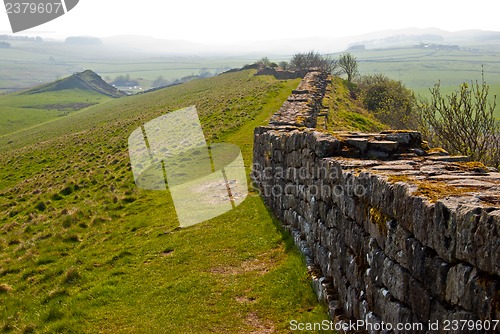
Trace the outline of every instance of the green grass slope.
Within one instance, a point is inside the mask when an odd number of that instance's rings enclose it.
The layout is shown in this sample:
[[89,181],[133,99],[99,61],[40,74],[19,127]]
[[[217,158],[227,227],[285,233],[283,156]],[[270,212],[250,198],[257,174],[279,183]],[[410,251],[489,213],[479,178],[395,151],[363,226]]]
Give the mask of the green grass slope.
[[60,117],[64,117],[73,112],[104,102],[110,98],[115,98],[125,96],[126,94],[109,85],[97,74],[89,70],[75,74],[69,77],[23,92],[4,95],[0,95],[0,136],[26,129]]
[[378,132],[386,129],[389,127],[377,120],[375,116],[364,108],[361,102],[352,98],[349,90],[347,81],[337,77],[333,77],[327,88],[327,93],[324,98],[323,105],[328,108],[328,116],[327,129],[330,131],[345,131]]
[[5,148],[0,156],[0,332],[75,333],[289,333],[289,321],[320,321],[326,319],[323,307],[317,304],[302,258],[265,207],[260,197],[254,192],[236,209],[212,220],[186,229],[179,229],[172,201],[168,193],[141,190],[135,187],[128,158],[127,139],[131,132],[144,123],[169,111],[196,104],[208,140],[234,143],[241,148],[248,171],[252,160],[253,129],[266,122],[298,84],[298,80],[284,82],[267,77],[252,77],[252,72],[244,71],[196,81],[147,94],[109,101],[42,125],[0,137],[0,146]]
[[23,95],[16,93],[5,95],[0,95],[0,137],[10,133],[16,132],[51,120],[66,116],[74,112],[96,104],[104,102],[110,98],[97,92],[77,89],[47,92],[40,94]]

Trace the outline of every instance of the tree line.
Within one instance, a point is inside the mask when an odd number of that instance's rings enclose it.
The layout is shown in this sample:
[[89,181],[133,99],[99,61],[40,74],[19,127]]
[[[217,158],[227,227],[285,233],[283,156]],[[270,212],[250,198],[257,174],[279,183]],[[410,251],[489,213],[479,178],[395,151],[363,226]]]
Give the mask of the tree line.
[[277,63],[273,62],[266,57],[261,58],[256,64],[265,67],[279,67],[284,70],[297,70],[313,68],[318,68],[333,74],[338,75],[345,73],[349,82],[351,82],[358,73],[358,64],[355,57],[353,57],[350,53],[346,53],[337,58],[322,55],[315,51],[311,51],[306,53],[300,53],[294,54],[289,62],[283,61]]
[[256,63],[262,66],[280,67],[285,70],[295,70],[311,68],[319,68],[337,76],[344,76],[352,98],[359,102],[379,120],[394,129],[410,129],[419,130],[432,147],[442,147],[452,155],[468,155],[472,160],[481,162],[490,166],[500,167],[500,120],[495,118],[496,96],[489,98],[489,88],[482,72],[482,81],[464,82],[451,94],[443,94],[439,81],[430,90],[430,99],[417,96],[400,81],[394,80],[381,73],[376,74],[360,75],[356,57],[349,53],[342,54],[337,58],[322,55],[313,51],[293,55],[289,62],[272,63],[268,58],[263,58]]

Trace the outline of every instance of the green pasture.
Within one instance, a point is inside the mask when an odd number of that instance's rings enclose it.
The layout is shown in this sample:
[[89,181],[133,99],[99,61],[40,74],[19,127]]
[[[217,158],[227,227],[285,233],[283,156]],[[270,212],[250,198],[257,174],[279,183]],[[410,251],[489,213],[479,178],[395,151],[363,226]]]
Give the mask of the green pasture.
[[257,192],[251,191],[247,199],[234,210],[204,223],[180,230],[169,191],[147,191],[136,188],[130,167],[127,146],[128,136],[141,125],[168,112],[196,104],[207,141],[233,143],[241,149],[248,173],[251,165],[254,127],[266,123],[300,81],[279,81],[269,77],[253,77],[251,70],[192,82],[146,94],[110,100],[43,124],[0,137],[0,144],[4,149],[0,160],[0,331],[8,333],[245,333],[258,332],[289,333],[289,321],[310,322],[328,319],[324,307],[318,304],[302,258],[288,235],[264,205]]

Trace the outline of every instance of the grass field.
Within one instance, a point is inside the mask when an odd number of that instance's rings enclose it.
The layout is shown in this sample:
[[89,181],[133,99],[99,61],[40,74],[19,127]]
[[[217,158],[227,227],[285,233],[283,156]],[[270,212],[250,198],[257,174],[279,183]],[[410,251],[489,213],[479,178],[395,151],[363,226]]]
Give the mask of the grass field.
[[110,100],[36,127],[0,137],[0,145],[5,148],[0,161],[0,328],[3,332],[78,333],[235,333],[263,332],[288,333],[290,320],[317,321],[327,319],[324,308],[317,303],[301,255],[292,247],[292,242],[254,192],[233,211],[199,225],[180,230],[169,193],[139,190],[134,184],[127,152],[127,139],[130,133],[145,122],[172,110],[195,104],[199,111],[204,131],[209,140],[234,143],[241,148],[248,172],[251,162],[254,126],[265,123],[298,84],[298,80],[280,82],[268,77],[252,77],[249,70],[192,82],[147,94]]
[[75,90],[60,91],[40,94],[21,95],[17,93],[16,94],[0,95],[0,136],[17,131],[60,117],[64,117],[76,111],[105,101],[111,99],[105,96],[91,91]]

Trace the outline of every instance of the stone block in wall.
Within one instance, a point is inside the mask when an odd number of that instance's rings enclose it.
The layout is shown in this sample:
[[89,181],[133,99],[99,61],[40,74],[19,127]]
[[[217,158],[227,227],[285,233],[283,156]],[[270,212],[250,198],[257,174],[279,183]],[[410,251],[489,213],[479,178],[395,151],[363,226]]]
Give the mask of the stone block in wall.
[[409,297],[408,292],[409,290],[410,276],[407,271],[398,264],[387,257],[385,257],[383,264],[382,279],[382,283],[388,290],[394,298],[405,304],[409,304]]
[[272,158],[274,162],[279,163],[283,162],[283,151],[275,149],[273,152],[272,157]]
[[303,214],[306,220],[312,223],[315,223],[319,217],[318,212],[318,206],[317,202],[314,197],[308,198],[308,194],[306,192],[306,200],[303,205],[304,209]]
[[434,208],[434,215],[433,219],[430,223],[429,230],[434,232],[430,234],[429,238],[431,246],[438,254],[441,258],[450,263],[456,262],[455,254],[456,240],[455,236],[457,231],[456,228],[456,221],[452,215],[458,204],[451,199],[444,199],[436,202]]
[[487,210],[483,210],[478,228],[474,236],[475,245],[477,249],[477,254],[483,254],[483,256],[477,258],[477,263],[478,267],[485,271],[493,273],[498,276],[500,276],[500,210],[491,211]]
[[271,136],[269,141],[270,147],[270,151],[278,150],[279,151],[283,151],[284,149],[284,142],[282,138],[282,136]]
[[384,251],[387,255],[389,257],[398,263],[405,268],[409,270],[411,266],[411,258],[407,251],[407,247],[408,239],[412,234],[404,228],[395,219],[391,219],[387,224],[387,235],[385,241],[385,246]]
[[405,145],[409,145],[411,143],[412,139],[412,137],[410,133],[408,132],[401,132],[399,133],[391,133],[387,134],[385,138],[390,141],[394,141],[398,143],[399,144]]
[[293,226],[294,224],[295,216],[293,215],[293,211],[292,209],[288,209],[284,211],[283,216],[284,218],[282,222],[283,225]]
[[363,155],[366,151],[368,147],[368,139],[364,138],[347,138],[345,142],[348,146],[352,147],[358,150],[360,155]]
[[406,226],[424,246],[432,247],[431,240],[432,234],[428,232],[432,230],[432,224],[434,217],[435,206],[427,201],[420,197],[412,196],[410,200],[408,200],[408,208],[409,210],[413,204],[413,210],[408,211],[409,214],[405,214],[403,218],[399,220],[403,226]]
[[316,132],[314,134],[315,138],[314,147],[314,152],[318,158],[330,157],[338,155],[340,152],[341,145],[340,141],[330,136],[326,136],[320,133]]
[[[383,287],[383,273],[384,263],[386,256],[380,249],[376,249],[367,254],[369,268],[367,271],[367,277],[370,282],[370,286],[375,287]],[[373,291],[375,289],[371,288],[373,289],[368,289]]]
[[341,252],[337,248],[337,252],[330,252],[328,260],[329,260],[329,264],[327,274],[328,277],[332,277],[333,283],[337,290],[337,294],[340,296],[341,292],[340,290],[342,286],[347,284],[347,280],[344,276],[343,268],[340,265],[340,256]]
[[329,243],[331,235],[331,231],[322,220],[319,220],[318,224],[319,226],[318,231],[319,229],[319,234],[318,239],[319,237],[319,242],[326,248],[329,253],[333,250],[330,247],[330,243]]
[[[405,305],[393,299],[389,291],[385,288],[380,288],[375,290],[374,299],[374,312],[379,315],[382,320],[386,323],[390,323],[394,325],[399,324],[408,324],[414,322],[414,318],[413,314],[409,308]],[[394,331],[394,333],[406,333],[408,332],[402,331]]]
[[342,174],[337,183],[333,185],[332,190],[332,201],[341,211],[345,216],[351,219],[355,219],[360,201],[360,196],[358,196],[358,190],[356,187],[357,183],[355,174],[351,172],[347,173],[342,173]]
[[[304,167],[310,174],[310,170],[309,167],[313,165],[315,159],[313,150],[307,147],[305,147],[300,151],[301,157],[301,167]],[[302,181],[306,182],[310,181],[310,178],[308,178]]]
[[352,287],[358,291],[364,290],[364,283],[363,278],[364,268],[361,268],[358,264],[357,257],[348,247],[347,252],[347,256],[345,259],[346,277]]
[[[324,222],[326,222],[328,213],[331,207],[331,204],[329,204],[325,203],[323,194],[318,198],[318,213],[319,219],[320,219]],[[324,189],[323,182],[324,181],[319,181],[319,183],[318,187],[320,187],[320,189]]]
[[431,307],[432,296],[423,286],[420,282],[413,278],[410,278],[409,285],[408,296],[407,298],[410,306],[419,322],[428,323],[430,319]]
[[366,255],[368,251],[368,242],[369,236],[361,226],[356,223],[356,221],[349,219],[345,219],[345,222],[341,231],[343,238],[345,244],[349,246],[352,250],[356,258],[356,262],[362,267],[366,267]]
[[394,204],[394,196],[393,189],[383,176],[376,175],[372,175],[371,180],[369,192],[370,196],[369,197],[370,205],[387,214],[389,212],[393,212]]
[[321,268],[326,268],[328,261],[328,250],[324,247],[318,242],[314,242],[309,245],[308,245],[312,252],[315,263],[316,264]]
[[457,334],[461,334],[468,333],[475,334],[486,333],[482,330],[465,330],[460,327],[456,329],[451,324],[452,321],[456,321],[460,324],[462,324],[461,321],[475,321],[479,320],[475,315],[470,312],[458,308],[454,309],[448,309],[443,306],[438,300],[433,300],[432,302],[430,320],[430,325],[437,324],[437,330],[433,330],[432,333],[446,334],[450,333]]
[[366,158],[376,160],[384,160],[389,158],[390,154],[391,153],[387,152],[378,150],[376,150],[371,149],[366,152]]
[[378,245],[381,249],[385,249],[385,245],[387,237],[388,231],[388,226],[391,222],[391,218],[382,213],[378,208],[372,207],[369,211],[368,219],[364,219],[364,227],[368,234],[376,241]]
[[300,132],[296,132],[294,135],[298,137],[298,149],[308,148],[310,147],[311,139],[311,131],[308,129],[303,130],[305,131]]
[[321,241],[322,227],[321,221],[318,219],[311,222],[312,229],[312,236],[311,240],[312,240],[314,244],[318,244],[322,245]]
[[340,163],[334,159],[330,159],[326,158],[327,159],[321,159],[319,165],[318,163],[319,168],[321,168],[325,170],[326,177],[325,179],[332,188],[333,188],[334,185],[338,184],[340,180],[343,173],[342,167]]
[[360,308],[359,310],[360,302],[360,297],[358,292],[353,286],[349,286],[347,290],[346,303],[345,307],[347,315],[351,318],[357,319],[360,315]]
[[399,263],[401,263],[405,268],[409,270],[413,277],[416,277],[420,282],[425,282],[425,278],[426,272],[425,268],[427,259],[432,258],[433,256],[430,251],[430,249],[424,246],[416,239],[412,237],[408,236],[404,238],[405,243],[404,252],[403,250],[404,255]]
[[293,230],[298,230],[301,222],[300,221],[301,217],[300,216],[296,211],[292,210],[290,210],[291,212],[290,216],[292,217],[290,227]]
[[426,257],[425,260],[425,266],[424,264],[425,272],[423,278],[424,285],[428,288],[432,295],[437,297],[441,300],[445,300],[446,291],[447,285],[447,278],[450,267],[450,264],[437,257]]
[[[500,209],[496,208],[484,208],[480,211],[473,211],[465,215],[461,215],[463,220],[460,220],[458,228],[460,232],[457,237],[457,257],[478,266],[479,269],[500,276]],[[465,225],[468,221],[470,225]]]
[[282,207],[283,205],[283,210],[287,210],[295,208],[296,202],[294,195],[290,194],[287,194],[283,196]]
[[373,140],[368,142],[368,149],[370,150],[383,152],[390,153],[395,152],[398,147],[399,143],[395,141],[383,140]]
[[298,145],[299,136],[299,132],[296,130],[287,134],[284,138],[284,152],[288,154],[289,153],[298,149],[299,149],[303,148]]
[[401,226],[408,231],[413,231],[414,225],[414,214],[415,206],[414,197],[409,195],[409,184],[402,182],[397,182],[392,185],[394,196],[394,200],[391,212],[386,212],[391,216],[395,217]]
[[370,334],[386,334],[387,332],[388,331],[383,331],[379,329],[382,328],[382,320],[377,315],[370,311],[366,313],[365,317],[364,318],[366,324],[367,322],[367,332]]
[[338,208],[334,207],[330,207],[327,213],[327,217],[325,221],[325,224],[330,228],[337,228],[339,219],[338,218],[339,213]]
[[500,297],[499,286],[498,282],[486,276],[481,277],[476,269],[468,265],[462,264],[458,264],[450,269],[447,278],[446,299],[449,303],[463,307],[466,311],[471,311],[483,320],[488,319],[494,319],[494,316],[498,313]]

